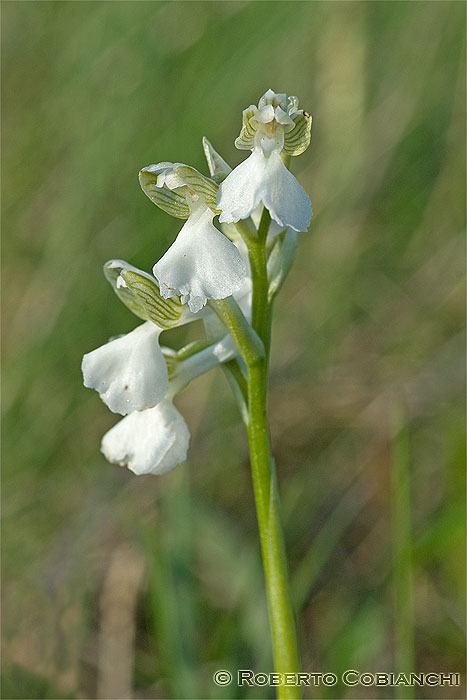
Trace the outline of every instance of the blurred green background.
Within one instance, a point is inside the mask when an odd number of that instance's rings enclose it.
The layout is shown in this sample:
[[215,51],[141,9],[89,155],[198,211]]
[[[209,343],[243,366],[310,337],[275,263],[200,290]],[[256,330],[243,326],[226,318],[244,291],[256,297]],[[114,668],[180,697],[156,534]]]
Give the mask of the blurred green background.
[[[313,146],[292,164],[313,202],[314,216],[309,233],[300,235],[298,259],[277,303],[273,331],[270,412],[304,671],[410,671],[412,663],[419,672],[462,672],[464,659],[464,432],[465,4],[458,2],[3,2],[3,445],[3,698],[268,698],[271,690],[215,686],[211,677],[216,668],[272,670],[263,584],[245,435],[225,379],[218,371],[198,380],[177,400],[193,435],[187,464],[162,477],[138,477],[105,461],[99,450],[100,438],[117,419],[81,381],[81,355],[138,323],[118,301],[102,275],[102,263],[117,256],[149,271],[173,239],[180,225],[151,204],[138,187],[137,171],[152,161],[184,161],[206,172],[200,140],[204,134],[233,166],[245,157],[232,145],[241,125],[241,111],[269,88],[297,96],[313,117]],[[339,686],[312,690],[314,698],[393,698],[394,689]],[[464,698],[463,687],[416,688],[416,698]],[[166,343],[177,345],[201,330],[196,327],[166,334]]]

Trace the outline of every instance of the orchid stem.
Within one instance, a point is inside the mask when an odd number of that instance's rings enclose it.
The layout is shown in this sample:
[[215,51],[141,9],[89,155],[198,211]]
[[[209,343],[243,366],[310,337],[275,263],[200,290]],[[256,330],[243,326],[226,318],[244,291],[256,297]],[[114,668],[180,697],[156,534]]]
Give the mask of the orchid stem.
[[209,300],[208,303],[213,309],[224,323],[231,335],[240,355],[247,365],[253,365],[266,355],[263,343],[258,335],[248,322],[239,307],[233,296],[224,299],[218,300]]
[[252,317],[252,325],[263,342],[267,358],[269,353],[271,333],[271,308],[268,302],[268,291],[269,285],[267,271],[267,260],[266,241],[271,219],[268,209],[264,208],[258,229],[258,236],[254,239],[250,239],[247,243],[251,269],[253,288]]
[[[265,358],[252,367],[247,366],[249,423],[248,434],[254,491],[264,566],[276,673],[299,673],[298,652],[294,617],[291,599],[283,531],[280,514],[280,506],[274,461],[271,452],[267,411],[268,363],[271,334],[271,306],[268,302],[268,286],[266,241],[271,220],[269,212],[264,208],[259,226],[257,239],[248,244],[253,283],[252,326],[263,342],[265,350]],[[277,689],[278,700],[301,698],[300,687],[280,685]]]
[[[255,499],[265,574],[275,667],[276,673],[299,673],[299,668],[295,623],[291,600],[283,533],[280,515],[280,508],[274,463],[271,453],[267,412],[267,361],[264,359],[256,365],[248,368],[248,409],[249,415],[248,434]],[[291,699],[296,700],[301,697],[300,688],[296,686],[277,686],[277,696],[279,700]]]
[[[247,373],[247,402],[248,418],[247,427],[254,492],[265,576],[273,648],[275,671],[280,674],[295,674],[299,672],[298,652],[294,617],[291,599],[283,532],[280,515],[280,508],[274,461],[271,452],[267,411],[268,361],[271,332],[271,306],[268,300],[268,287],[266,242],[270,221],[269,212],[264,209],[256,238],[247,241],[253,280],[252,325],[251,327],[232,298],[209,303],[229,330],[246,365]],[[277,700],[300,700],[301,694],[299,686],[277,685]]]

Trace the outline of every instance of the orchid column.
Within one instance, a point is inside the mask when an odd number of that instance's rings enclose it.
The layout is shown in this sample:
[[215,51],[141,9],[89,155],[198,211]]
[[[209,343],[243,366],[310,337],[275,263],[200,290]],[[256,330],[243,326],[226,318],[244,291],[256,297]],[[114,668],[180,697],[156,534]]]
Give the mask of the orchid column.
[[[185,221],[175,241],[153,268],[152,275],[118,259],[107,262],[103,271],[122,302],[145,323],[125,336],[113,340],[84,356],[82,367],[85,385],[95,389],[111,410],[126,416],[104,435],[101,449],[109,461],[127,466],[136,474],[161,474],[185,460],[190,436],[186,423],[172,401],[195,378],[219,365],[223,368],[234,391],[248,435],[255,498],[263,558],[276,673],[284,674],[299,673],[295,625],[290,595],[274,462],[271,453],[267,412],[268,365],[273,301],[292,265],[299,232],[307,230],[312,214],[309,198],[287,167],[290,157],[300,155],[310,144],[311,117],[298,107],[298,99],[268,90],[257,104],[243,111],[243,127],[235,143],[238,148],[251,151],[251,155],[233,170],[204,138],[203,142],[210,178],[182,163],[162,162],[144,167],[139,174],[141,187],[150,200],[166,213]],[[205,337],[176,351],[159,345],[161,333],[198,319],[204,322]],[[300,698],[300,688],[283,683],[277,686],[278,699]]]

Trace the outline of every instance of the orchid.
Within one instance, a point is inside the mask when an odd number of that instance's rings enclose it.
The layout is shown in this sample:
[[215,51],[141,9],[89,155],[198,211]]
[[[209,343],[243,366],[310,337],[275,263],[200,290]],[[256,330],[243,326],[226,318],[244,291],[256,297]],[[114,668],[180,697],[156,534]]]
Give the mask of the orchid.
[[257,107],[252,105],[243,112],[243,125],[240,135],[234,144],[240,149],[252,150],[252,154],[229,174],[219,187],[218,206],[221,211],[220,222],[233,223],[250,216],[261,203],[269,211],[272,218],[280,227],[289,227],[297,231],[307,231],[312,214],[310,199],[303,189],[284,164],[281,154],[297,156],[309,146],[311,129],[311,117],[302,110],[298,110],[298,100],[294,97],[287,98],[285,94],[277,94],[269,89],[260,99]]
[[127,467],[137,475],[146,474],[161,474],[173,468],[178,464],[185,461],[190,438],[190,434],[184,418],[174,406],[170,400],[165,399],[152,408],[142,411],[135,411],[120,421],[104,435],[102,442],[101,449],[108,460]]
[[109,461],[127,467],[136,474],[161,474],[172,469],[186,459],[190,436],[189,430],[183,417],[173,404],[173,397],[183,389],[196,377],[208,371],[220,363],[224,363],[236,356],[237,352],[229,335],[186,358],[164,347],[166,360],[170,368],[170,378],[163,398],[154,407],[143,410],[135,410],[121,420],[104,435],[100,449]]
[[[170,381],[161,382],[160,388],[165,387],[164,395],[150,408],[134,410],[130,412],[104,435],[100,449],[109,461],[127,467],[136,474],[161,474],[173,468],[185,460],[190,438],[189,430],[183,417],[173,404],[173,397],[183,389],[196,377],[208,371],[220,363],[224,363],[235,357],[237,353],[233,342],[229,335],[219,341],[185,358],[183,353],[179,355],[164,347],[165,358],[159,348],[164,364],[166,376],[168,373],[166,361],[170,368]],[[124,336],[128,344],[128,336]]]
[[178,299],[165,300],[160,294],[155,279],[148,274],[120,260],[113,260],[106,263],[104,270],[116,293],[129,308],[141,318],[149,319],[129,333],[111,340],[99,348],[83,356],[82,369],[85,387],[95,388],[110,410],[126,417],[105,434],[102,443],[102,451],[109,461],[125,465],[136,474],[161,474],[185,460],[189,441],[189,431],[183,418],[173,405],[173,397],[189,384],[191,380],[218,364],[232,359],[237,353],[230,335],[190,355],[173,353],[169,348],[161,348],[159,344],[160,335],[163,331],[199,318],[182,307]]
[[168,298],[179,295],[182,303],[188,303],[190,310],[196,314],[206,303],[207,299],[224,299],[238,290],[246,274],[245,266],[240,255],[231,241],[212,224],[216,212],[215,205],[216,184],[193,169],[181,164],[161,163],[148,166],[140,171],[140,180],[143,190],[154,202],[173,215],[187,217],[187,221],[180,231],[176,240],[166,253],[153,267],[153,273],[159,282],[162,296]]
[[101,398],[111,411],[123,415],[153,407],[164,397],[168,387],[168,373],[166,363],[159,346],[159,337],[163,330],[190,321],[190,315],[183,311],[178,300],[167,301],[162,299],[155,279],[148,274],[120,260],[106,262],[104,269],[107,278],[122,301],[137,315],[147,321],[129,333],[111,340],[99,348],[84,355],[82,362],[82,371],[85,386],[97,390]]
[[82,368],[85,386],[97,390],[101,398],[111,411],[124,415],[155,406],[164,396],[168,387],[168,376],[166,363],[159,347],[159,337],[162,330],[148,321],[127,334],[111,341],[83,357]]
[[[143,167],[139,173],[140,186],[149,199],[167,214],[185,221],[174,242],[154,265],[151,274],[118,259],[105,263],[103,272],[121,302],[143,322],[133,330],[84,355],[81,367],[85,386],[95,389],[111,411],[125,416],[103,435],[101,450],[109,462],[128,467],[134,474],[163,474],[186,460],[190,438],[189,427],[174,403],[178,394],[200,375],[221,366],[231,386],[247,430],[254,489],[270,611],[276,672],[289,673],[298,670],[296,636],[287,575],[274,462],[271,453],[267,412],[268,364],[273,303],[294,262],[299,233],[308,229],[312,215],[310,199],[287,167],[291,156],[302,154],[310,143],[311,116],[298,108],[298,99],[268,90],[257,103],[244,110],[242,131],[235,142],[237,148],[251,150],[251,155],[233,170],[205,137],[202,141],[210,176],[182,163],[165,161]],[[172,329],[198,320],[204,325],[204,337],[176,350],[160,343]],[[278,698],[298,698],[295,689],[278,687]]]

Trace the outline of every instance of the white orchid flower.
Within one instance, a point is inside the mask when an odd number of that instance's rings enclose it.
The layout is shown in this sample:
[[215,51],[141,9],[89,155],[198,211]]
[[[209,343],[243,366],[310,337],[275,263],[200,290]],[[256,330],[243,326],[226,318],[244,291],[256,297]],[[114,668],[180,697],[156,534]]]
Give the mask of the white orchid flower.
[[296,231],[307,231],[312,215],[311,204],[308,196],[284,164],[281,154],[298,155],[304,151],[310,142],[311,118],[307,113],[298,109],[298,100],[294,97],[287,99],[285,94],[277,94],[269,89],[259,101],[258,107],[252,105],[243,112],[243,128],[235,143],[237,148],[252,150],[251,155],[231,172],[219,186],[217,205],[221,212],[219,219],[220,223],[234,223],[249,217],[261,203],[268,209],[273,220],[282,228],[288,227]]
[[169,298],[179,294],[182,303],[188,303],[190,310],[194,313],[200,311],[208,299],[222,299],[232,295],[239,289],[246,274],[244,263],[236,247],[212,224],[214,212],[201,203],[192,202],[189,218],[179,233],[176,240],[165,254],[153,267],[153,274],[158,279],[162,296]]
[[101,398],[112,411],[123,415],[153,407],[164,398],[168,387],[168,375],[166,362],[159,346],[159,336],[165,330],[189,323],[200,318],[193,314],[176,299],[163,299],[156,281],[154,277],[122,260],[110,260],[104,266],[104,273],[118,297],[125,305],[146,322],[127,334],[111,341],[83,357],[82,368],[85,386],[97,390]]
[[186,459],[190,436],[185,420],[170,399],[165,399],[154,407],[140,412],[135,411],[120,421],[103,436],[101,450],[107,459],[111,462],[126,466],[137,475],[148,474],[161,474],[173,468]]
[[109,461],[126,466],[136,474],[161,474],[173,468],[178,464],[185,461],[190,438],[190,434],[184,419],[172,402],[174,395],[186,387],[192,379],[208,371],[219,364],[226,362],[236,356],[237,351],[230,336],[224,338],[192,356],[176,364],[165,396],[155,407],[140,411],[135,411],[121,420],[105,434],[102,441],[101,450]]
[[165,396],[168,386],[168,376],[166,363],[159,346],[159,337],[162,330],[149,320],[127,334],[111,341],[93,351],[84,355],[82,362],[82,370],[85,386],[97,390],[101,398],[112,412],[125,415],[155,406]]
[[158,280],[162,296],[167,299],[179,295],[182,303],[187,303],[193,313],[199,312],[209,299],[222,299],[232,295],[239,289],[246,274],[245,266],[238,251],[231,241],[213,225],[213,219],[216,214],[216,198],[217,186],[215,182],[203,176],[192,168],[181,164],[162,163],[144,167],[140,173],[141,186],[149,198],[166,211],[180,218],[188,218],[174,243],[160,260],[153,266],[153,274]]

